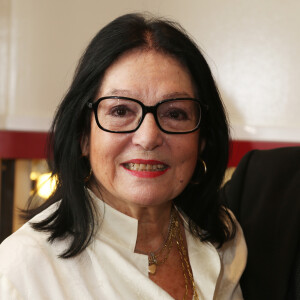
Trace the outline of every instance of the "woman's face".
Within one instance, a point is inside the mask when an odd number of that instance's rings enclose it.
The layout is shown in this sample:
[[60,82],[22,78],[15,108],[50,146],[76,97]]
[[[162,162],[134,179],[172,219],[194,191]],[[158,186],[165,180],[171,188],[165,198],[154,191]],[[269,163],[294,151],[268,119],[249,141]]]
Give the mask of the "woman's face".
[[[89,140],[83,147],[83,153],[89,156],[92,169],[101,192],[101,197],[96,187],[92,187],[93,191],[107,203],[118,210],[128,213],[128,206],[153,206],[165,204],[181,193],[191,179],[197,159],[199,131],[187,134],[167,134],[160,131],[155,122],[153,115],[148,113],[139,129],[132,133],[110,133],[99,129],[93,116],[91,122],[91,131]],[[98,92],[98,98],[106,96],[125,96],[139,100],[150,107],[163,99],[179,97],[195,97],[194,90],[190,74],[178,61],[170,56],[153,51],[134,50],[123,55],[107,69]]]

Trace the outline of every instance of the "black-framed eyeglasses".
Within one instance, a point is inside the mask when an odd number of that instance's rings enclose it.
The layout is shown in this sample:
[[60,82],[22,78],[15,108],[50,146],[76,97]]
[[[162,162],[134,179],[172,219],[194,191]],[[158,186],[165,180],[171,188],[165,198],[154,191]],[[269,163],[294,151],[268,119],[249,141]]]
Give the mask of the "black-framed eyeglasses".
[[89,101],[87,104],[90,109],[93,109],[97,125],[101,129],[108,132],[117,133],[130,133],[136,131],[141,125],[147,113],[152,113],[155,119],[157,125],[161,131],[171,134],[184,134],[194,132],[199,128],[201,119],[201,105],[199,99],[189,98],[181,98],[167,99],[159,102],[153,106],[146,106],[141,101],[127,97],[115,96],[105,96],[107,97],[102,97],[93,103]]

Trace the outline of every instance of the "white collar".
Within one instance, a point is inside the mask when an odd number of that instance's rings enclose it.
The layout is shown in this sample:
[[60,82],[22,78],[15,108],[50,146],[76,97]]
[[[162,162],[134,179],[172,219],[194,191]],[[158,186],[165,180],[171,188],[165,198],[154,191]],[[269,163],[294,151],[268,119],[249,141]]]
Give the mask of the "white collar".
[[97,197],[92,191],[88,189],[88,191],[94,202],[95,206],[97,209],[97,214],[99,214],[99,218],[97,218],[100,222],[96,236],[100,235],[102,239],[107,239],[115,243],[124,248],[126,248],[134,252],[137,237],[138,229],[138,220],[120,212],[109,205]]
[[[120,212],[98,198],[92,191],[88,190],[94,202],[99,214],[100,224],[95,237],[104,241],[105,240],[120,247],[128,249],[136,255],[140,256],[140,254],[134,253],[137,238],[138,228],[138,220]],[[217,281],[220,272],[221,266],[220,258],[216,249],[210,242],[205,243],[201,242],[199,238],[194,237],[190,232],[188,226],[187,217],[186,215],[179,213],[184,220],[185,230],[190,260],[196,285],[200,288],[200,292],[205,290],[212,299]]]

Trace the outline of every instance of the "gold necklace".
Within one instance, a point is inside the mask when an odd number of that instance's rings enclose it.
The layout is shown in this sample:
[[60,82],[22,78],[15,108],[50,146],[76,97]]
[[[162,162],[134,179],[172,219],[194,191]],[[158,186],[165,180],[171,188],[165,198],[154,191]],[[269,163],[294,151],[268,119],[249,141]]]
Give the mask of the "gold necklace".
[[[180,257],[183,274],[185,281],[185,294],[182,299],[185,300],[188,294],[189,288],[189,284],[192,288],[193,296],[193,300],[199,300],[194,280],[193,275],[189,261],[188,256],[183,237],[181,233],[180,223],[180,219],[177,211],[173,208],[172,208],[169,226],[168,233],[166,239],[161,248],[148,254],[148,270],[149,274],[154,275],[156,272],[157,267],[165,263],[169,256],[170,251],[175,241]],[[143,253],[138,251],[136,252]]]
[[171,248],[172,248],[174,239],[173,239],[175,227],[175,216],[174,209],[172,208],[168,232],[166,239],[161,248],[155,251],[148,254],[148,272],[153,276],[156,272],[157,266],[164,264],[168,258]]
[[193,293],[193,299],[195,300],[199,300],[191,268],[188,257],[188,255],[184,242],[181,232],[179,217],[177,216],[176,215],[175,226],[175,232],[174,236],[180,257],[183,274],[185,281],[185,296],[184,294],[183,300],[185,300],[188,293],[189,280],[191,285]]

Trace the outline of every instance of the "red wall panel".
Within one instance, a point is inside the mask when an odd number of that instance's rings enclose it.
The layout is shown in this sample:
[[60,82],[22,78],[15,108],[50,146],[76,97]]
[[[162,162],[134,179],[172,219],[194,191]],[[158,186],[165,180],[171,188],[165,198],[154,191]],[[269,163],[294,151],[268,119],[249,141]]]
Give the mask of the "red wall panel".
[[[47,136],[47,132],[33,132],[11,131],[0,131],[0,159],[16,159],[20,158],[25,159],[39,159],[46,158],[47,152],[46,153]],[[269,149],[281,147],[296,146],[300,146],[300,142],[298,143],[277,142],[251,141],[243,141],[235,140],[231,142],[231,154],[229,162],[229,166],[236,166],[245,153],[251,150],[256,149]]]

